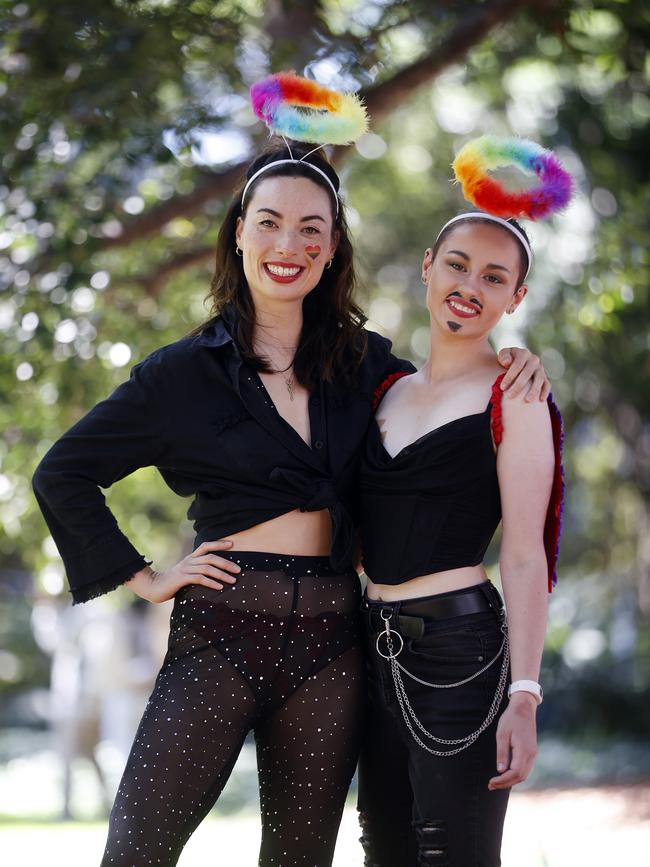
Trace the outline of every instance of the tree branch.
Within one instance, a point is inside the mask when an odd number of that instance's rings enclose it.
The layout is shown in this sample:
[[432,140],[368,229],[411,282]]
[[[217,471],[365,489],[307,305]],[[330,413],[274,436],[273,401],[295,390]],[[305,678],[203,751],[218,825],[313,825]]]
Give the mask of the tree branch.
[[157,299],[166,282],[177,272],[206,262],[215,257],[215,244],[211,246],[201,247],[181,253],[164,263],[160,267],[150,274],[139,278],[137,282],[142,285],[147,295],[152,298]]
[[[495,26],[509,19],[520,9],[532,5],[521,0],[496,0],[489,5],[481,6],[464,18],[447,38],[442,46],[436,46],[428,53],[390,78],[367,90],[363,95],[373,122],[380,122],[421,87],[431,82],[444,69],[459,60]],[[100,250],[124,246],[160,231],[167,222],[178,217],[190,218],[201,212],[207,202],[227,196],[241,176],[247,161],[243,160],[219,173],[202,172],[200,182],[192,193],[184,196],[176,196],[164,203],[125,223],[121,236],[102,240],[95,249]],[[333,159],[337,163],[344,159],[350,146],[334,148]],[[156,273],[144,280],[145,285],[156,285]],[[549,0],[542,0],[543,6],[548,6]],[[166,270],[171,263],[163,266]]]
[[364,92],[364,100],[373,123],[378,123],[413,95],[415,91],[431,82],[446,68],[459,60],[466,55],[469,49],[478,43],[496,26],[511,18],[519,9],[532,5],[522,0],[497,0],[489,5],[479,6],[471,13],[466,16],[445,39],[443,46],[438,46],[414,63],[396,73],[391,79],[384,81]]
[[104,239],[95,246],[95,251],[101,251],[116,247],[124,247],[135,241],[155,234],[173,219],[180,217],[190,218],[202,212],[203,206],[210,201],[218,200],[229,194],[241,178],[247,161],[241,161],[218,173],[202,171],[200,175],[200,181],[191,193],[184,195],[177,195],[137,217],[123,223],[123,230],[119,236]]

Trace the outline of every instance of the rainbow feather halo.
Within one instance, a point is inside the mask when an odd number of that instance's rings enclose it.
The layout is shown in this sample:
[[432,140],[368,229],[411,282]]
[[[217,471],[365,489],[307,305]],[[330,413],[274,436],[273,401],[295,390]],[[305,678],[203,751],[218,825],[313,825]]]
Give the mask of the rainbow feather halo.
[[345,145],[356,141],[368,128],[367,112],[357,94],[337,92],[308,79],[303,78],[291,72],[280,72],[256,82],[251,88],[251,100],[254,112],[272,132],[299,141],[320,144]]
[[[573,180],[553,152],[530,140],[517,138],[501,138],[487,135],[467,143],[458,154],[452,165],[456,178],[461,185],[465,198],[487,213],[504,218],[527,217],[534,220],[543,218],[565,207],[571,198],[573,191]],[[510,192],[500,183],[489,176],[488,171],[513,165],[525,172],[535,174],[541,182],[532,189]]]

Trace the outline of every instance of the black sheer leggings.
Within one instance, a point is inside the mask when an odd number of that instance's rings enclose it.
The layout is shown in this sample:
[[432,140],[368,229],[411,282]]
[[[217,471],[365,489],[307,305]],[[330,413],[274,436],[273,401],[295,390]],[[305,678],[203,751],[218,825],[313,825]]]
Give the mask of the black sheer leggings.
[[[356,573],[334,574],[327,559],[238,552],[230,556],[243,567],[236,584],[218,592],[194,584],[180,590],[174,602],[168,651],[142,719],[110,816],[108,839],[101,867],[139,867],[143,865],[175,865],[186,841],[217,800],[229,776],[248,732],[252,729],[256,740],[262,820],[262,840],[259,865],[326,867],[331,864],[341,814],[358,755],[364,696],[363,662],[358,623],[359,588]],[[227,861],[216,857],[215,867]]]

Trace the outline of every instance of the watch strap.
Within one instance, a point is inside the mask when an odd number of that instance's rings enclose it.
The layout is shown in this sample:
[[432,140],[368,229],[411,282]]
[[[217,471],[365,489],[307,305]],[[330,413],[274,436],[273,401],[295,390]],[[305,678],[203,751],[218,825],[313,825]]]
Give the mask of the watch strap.
[[523,679],[512,682],[508,690],[508,697],[510,697],[514,692],[525,691],[534,695],[537,701],[538,705],[542,703],[543,699],[543,690],[540,684],[536,681]]

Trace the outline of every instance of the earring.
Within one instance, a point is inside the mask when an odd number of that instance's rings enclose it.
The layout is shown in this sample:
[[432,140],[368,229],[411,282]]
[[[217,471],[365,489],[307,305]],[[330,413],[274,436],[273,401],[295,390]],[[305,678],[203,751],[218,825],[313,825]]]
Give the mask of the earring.
[[331,268],[333,260],[334,259],[331,259],[326,263],[325,268],[327,269]]
[[423,275],[422,274],[421,281],[425,286],[427,284],[427,280],[425,276]]
[[243,250],[240,249],[238,245],[236,245],[236,255],[240,257],[243,257]]

